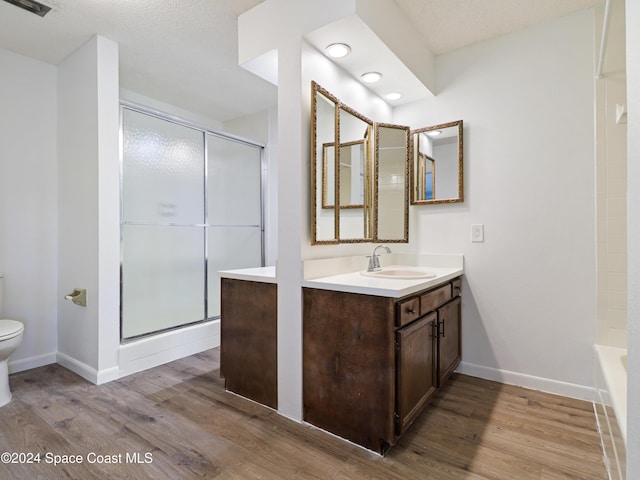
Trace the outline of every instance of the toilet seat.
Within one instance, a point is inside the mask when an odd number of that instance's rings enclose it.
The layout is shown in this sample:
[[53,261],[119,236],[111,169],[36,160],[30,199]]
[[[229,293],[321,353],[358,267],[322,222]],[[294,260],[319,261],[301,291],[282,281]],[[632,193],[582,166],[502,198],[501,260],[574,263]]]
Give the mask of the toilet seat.
[[17,336],[23,332],[24,326],[21,322],[13,320],[5,319],[0,319],[0,341],[7,340]]

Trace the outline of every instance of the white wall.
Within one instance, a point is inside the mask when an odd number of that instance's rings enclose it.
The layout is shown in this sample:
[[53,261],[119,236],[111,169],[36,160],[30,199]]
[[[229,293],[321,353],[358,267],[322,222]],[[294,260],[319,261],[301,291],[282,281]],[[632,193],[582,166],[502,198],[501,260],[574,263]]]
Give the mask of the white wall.
[[[594,119],[593,10],[587,10],[437,57],[438,95],[429,101],[397,108],[394,121],[416,128],[459,119],[464,119],[465,201],[461,204],[411,207],[410,247],[418,252],[463,253],[465,258],[465,281],[463,305],[463,372],[589,399],[592,380],[592,352],[595,335]],[[470,243],[470,224],[485,225],[485,243]]]
[[15,372],[54,362],[57,348],[56,310],[57,300],[56,274],[57,236],[56,208],[57,202],[57,70],[54,66],[0,49],[0,170],[0,272],[4,272],[4,309],[0,314],[4,318],[13,318],[26,324],[23,342],[11,358],[10,371]]
[[199,126],[216,131],[222,130],[222,122],[213,118],[192,112],[175,106],[154,98],[149,97],[127,89],[120,89],[120,99],[125,102],[129,102],[161,113],[166,116],[175,117],[184,121],[192,122]]
[[[95,383],[117,377],[119,334],[119,194],[118,127],[119,123],[118,102],[118,45],[102,37],[94,37],[59,64],[58,72],[59,183],[58,204],[58,362]],[[61,298],[75,288],[85,288],[87,292],[87,307],[78,306]]]

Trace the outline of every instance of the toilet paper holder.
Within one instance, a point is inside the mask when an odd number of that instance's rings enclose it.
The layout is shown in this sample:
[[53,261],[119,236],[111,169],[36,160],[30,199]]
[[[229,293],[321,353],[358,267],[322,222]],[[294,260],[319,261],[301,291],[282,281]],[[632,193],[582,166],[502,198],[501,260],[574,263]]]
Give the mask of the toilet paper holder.
[[75,288],[72,293],[65,296],[64,298],[67,300],[71,300],[74,304],[82,306],[86,306],[86,289],[81,289]]

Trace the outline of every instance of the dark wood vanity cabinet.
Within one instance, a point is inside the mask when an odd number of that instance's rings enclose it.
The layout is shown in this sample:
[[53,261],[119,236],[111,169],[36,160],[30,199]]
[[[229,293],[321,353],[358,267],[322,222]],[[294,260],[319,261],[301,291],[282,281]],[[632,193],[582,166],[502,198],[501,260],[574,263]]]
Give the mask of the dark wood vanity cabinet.
[[223,278],[221,282],[221,340],[220,353],[221,375],[225,380],[225,389],[273,408],[277,407],[277,284],[269,283]]
[[437,346],[436,332],[437,326],[437,314],[434,312],[398,330],[396,334],[397,356],[396,360],[397,386],[396,392],[397,400],[397,411],[396,430],[397,434],[402,434],[415,419],[436,391],[438,385],[436,352]]
[[461,316],[461,298],[458,296],[438,309],[438,368],[438,385],[443,384],[455,370],[461,361],[461,328],[460,324]]
[[397,408],[396,413],[396,430],[399,435],[412,423],[434,394],[437,388],[445,382],[458,366],[461,360],[460,319],[461,321],[460,277],[453,281],[410,297],[397,303],[396,325],[400,328],[396,331]]
[[384,454],[417,417],[460,362],[460,318],[459,278],[433,288],[398,299],[389,297],[366,295],[308,288],[303,288],[303,420],[379,453]]

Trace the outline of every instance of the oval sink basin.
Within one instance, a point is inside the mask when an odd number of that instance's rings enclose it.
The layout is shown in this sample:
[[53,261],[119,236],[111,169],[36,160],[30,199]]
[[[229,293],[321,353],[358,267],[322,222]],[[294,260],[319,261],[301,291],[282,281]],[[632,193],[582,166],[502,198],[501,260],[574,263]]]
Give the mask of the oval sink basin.
[[402,279],[427,279],[436,277],[435,273],[420,269],[413,269],[409,267],[388,267],[378,271],[360,271],[361,275],[381,278]]

